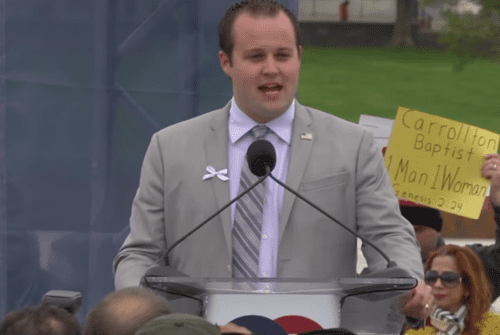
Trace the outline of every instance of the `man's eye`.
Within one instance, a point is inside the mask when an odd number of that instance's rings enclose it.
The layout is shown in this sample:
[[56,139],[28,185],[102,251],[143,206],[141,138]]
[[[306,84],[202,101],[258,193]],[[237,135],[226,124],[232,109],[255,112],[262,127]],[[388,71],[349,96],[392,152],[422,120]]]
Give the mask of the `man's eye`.
[[287,53],[280,53],[276,55],[278,56],[277,57],[281,59],[285,59],[291,56]]
[[256,55],[251,55],[250,58],[253,59],[258,59],[263,57],[263,55],[261,54],[254,54]]

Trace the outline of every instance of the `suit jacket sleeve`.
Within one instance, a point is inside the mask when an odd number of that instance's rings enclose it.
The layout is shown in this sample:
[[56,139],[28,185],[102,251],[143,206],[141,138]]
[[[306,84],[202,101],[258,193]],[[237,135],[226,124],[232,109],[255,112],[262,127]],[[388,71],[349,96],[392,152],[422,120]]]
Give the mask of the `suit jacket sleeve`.
[[157,133],[152,138],[144,159],[141,174],[139,187],[133,202],[130,223],[130,227],[131,231],[121,248],[113,263],[115,274],[115,285],[116,289],[132,286],[138,286],[141,278],[144,274],[148,267],[152,265],[165,249],[164,217],[163,200],[163,172],[161,154],[159,147]]
[[[387,254],[390,259],[409,272],[418,280],[423,279],[423,267],[420,254],[413,227],[400,213],[399,204],[394,192],[380,149],[375,146],[371,133],[365,131],[360,145],[356,167],[356,181],[357,223],[359,233],[375,244]],[[380,254],[367,245],[363,245],[362,250],[368,265],[368,272],[386,268],[387,263]]]

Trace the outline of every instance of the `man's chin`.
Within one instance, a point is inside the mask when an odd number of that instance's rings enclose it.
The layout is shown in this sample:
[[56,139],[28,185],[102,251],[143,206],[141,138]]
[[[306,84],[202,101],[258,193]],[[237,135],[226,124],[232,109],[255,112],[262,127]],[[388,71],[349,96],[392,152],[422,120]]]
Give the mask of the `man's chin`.
[[265,112],[269,115],[279,116],[285,113],[291,105],[292,101],[287,102],[283,100],[279,100],[281,101],[276,101],[263,103],[263,109],[267,111]]
[[286,112],[286,110],[280,109],[266,109],[261,115],[262,120],[267,120],[263,123],[265,123],[269,122],[279,117]]
[[290,106],[291,102],[287,103],[283,101],[275,102],[263,102],[258,105],[253,105],[252,109],[257,112],[250,114],[243,111],[255,121],[262,124],[270,121],[280,116],[286,112]]

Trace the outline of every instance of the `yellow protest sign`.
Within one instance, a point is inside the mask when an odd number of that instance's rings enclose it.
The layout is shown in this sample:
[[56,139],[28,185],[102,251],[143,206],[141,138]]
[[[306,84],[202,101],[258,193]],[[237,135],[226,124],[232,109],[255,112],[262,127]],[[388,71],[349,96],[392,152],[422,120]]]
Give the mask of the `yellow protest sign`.
[[488,180],[482,176],[481,169],[485,154],[498,152],[500,135],[471,125],[406,108],[400,107],[397,113],[394,125],[385,155],[385,164],[389,172],[397,196],[441,210],[463,216],[475,219],[479,217],[489,184]]

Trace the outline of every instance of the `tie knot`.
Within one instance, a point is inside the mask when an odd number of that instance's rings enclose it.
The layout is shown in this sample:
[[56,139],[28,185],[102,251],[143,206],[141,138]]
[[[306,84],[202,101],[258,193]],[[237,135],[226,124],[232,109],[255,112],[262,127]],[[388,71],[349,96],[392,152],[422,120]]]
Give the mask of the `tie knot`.
[[260,139],[264,138],[267,133],[269,128],[265,125],[259,125],[261,124],[257,125],[253,128],[251,130],[253,135],[257,140]]

